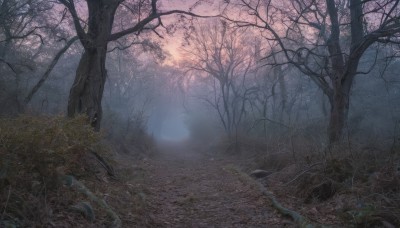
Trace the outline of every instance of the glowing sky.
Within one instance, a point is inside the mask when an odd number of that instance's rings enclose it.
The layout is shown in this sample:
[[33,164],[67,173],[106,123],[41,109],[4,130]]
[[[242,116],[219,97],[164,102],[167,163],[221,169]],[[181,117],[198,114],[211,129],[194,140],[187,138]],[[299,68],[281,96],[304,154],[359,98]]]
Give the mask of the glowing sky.
[[[171,54],[170,58],[166,60],[166,64],[172,64],[176,61],[179,61],[181,59],[180,48],[182,44],[183,38],[182,31],[178,31],[171,36],[166,36],[164,40],[165,45],[164,48]],[[205,15],[209,16],[213,15],[217,15],[219,10],[219,6],[222,1],[217,1],[207,0],[209,1],[204,1],[200,4],[194,8],[193,12],[199,15]],[[199,0],[167,0],[161,2],[161,10],[165,11],[175,9],[188,11],[187,10],[191,7]],[[172,16],[170,17],[166,17],[162,20],[166,23],[174,23],[175,18]],[[208,19],[199,19],[199,21],[204,21]]]

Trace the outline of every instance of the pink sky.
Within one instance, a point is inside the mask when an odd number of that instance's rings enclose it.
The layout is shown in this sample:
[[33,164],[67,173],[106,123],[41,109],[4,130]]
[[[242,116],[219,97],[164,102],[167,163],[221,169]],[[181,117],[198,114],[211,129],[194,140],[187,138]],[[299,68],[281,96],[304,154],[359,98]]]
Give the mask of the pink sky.
[[[173,56],[169,59],[167,59],[167,64],[172,64],[174,60],[180,60],[181,56],[179,49],[182,43],[183,38],[181,32],[176,32],[173,37],[165,37],[165,49]],[[160,1],[161,9],[165,11],[175,9],[183,10],[187,11],[197,0],[166,0],[164,1]],[[218,14],[219,5],[222,1],[205,0],[192,11],[195,13],[201,15],[214,15]],[[164,18],[165,23],[172,22],[174,17],[168,17]],[[200,20],[206,20],[205,18]]]

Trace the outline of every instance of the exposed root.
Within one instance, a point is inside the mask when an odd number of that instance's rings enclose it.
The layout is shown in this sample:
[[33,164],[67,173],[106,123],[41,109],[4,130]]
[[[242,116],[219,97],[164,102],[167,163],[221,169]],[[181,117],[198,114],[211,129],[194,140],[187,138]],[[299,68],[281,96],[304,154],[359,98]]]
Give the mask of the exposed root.
[[117,228],[121,227],[121,221],[119,217],[113,210],[104,200],[99,198],[96,196],[83,184],[70,175],[60,175],[60,177],[64,184],[69,187],[73,188],[79,192],[85,194],[88,198],[96,203],[101,207],[107,212],[108,216],[110,216],[113,221],[111,226]]
[[288,209],[282,206],[273,195],[271,192],[267,191],[267,189],[260,183],[256,181],[255,181],[257,184],[262,194],[271,200],[273,206],[283,215],[291,217],[298,226],[302,228],[310,228],[315,227],[307,218],[296,212]]
[[251,178],[246,174],[234,167],[228,167],[228,169],[237,174],[242,179],[248,182],[255,184],[261,193],[268,198],[271,202],[274,208],[280,213],[285,216],[291,217],[297,225],[301,228],[302,228],[324,227],[323,226],[315,225],[310,222],[310,220],[295,211],[288,209],[281,205],[275,197],[272,192],[268,191],[261,183]]

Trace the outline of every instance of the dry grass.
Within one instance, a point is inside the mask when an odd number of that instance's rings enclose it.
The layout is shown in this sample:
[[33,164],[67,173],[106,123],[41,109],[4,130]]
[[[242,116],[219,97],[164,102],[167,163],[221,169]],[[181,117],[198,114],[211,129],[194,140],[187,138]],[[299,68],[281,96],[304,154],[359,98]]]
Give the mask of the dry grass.
[[[17,118],[0,120],[0,226],[46,227],[50,226],[61,227],[104,227],[110,225],[110,220],[104,210],[89,200],[86,196],[63,185],[59,179],[61,173],[74,176],[88,188],[98,197],[104,199],[120,216],[124,226],[139,224],[146,222],[140,216],[143,212],[145,206],[141,194],[143,190],[139,179],[133,173],[130,166],[117,164],[108,146],[102,143],[102,135],[93,131],[87,123],[86,117],[82,116],[72,119],[66,119],[60,116],[56,117],[40,116],[42,117],[22,116]],[[116,168],[117,177],[110,177],[101,164],[92,153],[94,151]],[[73,209],[74,205],[81,205],[86,202],[93,208],[86,213],[80,213]],[[87,213],[93,212],[95,218],[92,222]]]
[[269,189],[274,191],[278,198],[288,207],[298,211],[317,223],[341,226],[371,227],[375,226],[400,227],[400,150],[383,150],[376,147],[347,142],[336,146],[328,150],[322,147],[320,143],[304,134],[287,135],[287,137],[261,138],[260,139],[240,137],[241,153],[234,155],[242,170],[249,172],[256,169],[262,169],[276,172],[263,181]]

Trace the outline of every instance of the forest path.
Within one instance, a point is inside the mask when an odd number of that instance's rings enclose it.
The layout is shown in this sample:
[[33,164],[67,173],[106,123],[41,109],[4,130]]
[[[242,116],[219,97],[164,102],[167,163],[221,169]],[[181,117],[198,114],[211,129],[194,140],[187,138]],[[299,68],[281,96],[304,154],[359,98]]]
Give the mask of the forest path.
[[148,186],[150,191],[148,198],[154,227],[259,227],[280,227],[284,226],[283,221],[271,208],[269,203],[258,191],[242,180],[230,168],[228,163],[205,156],[183,145],[173,144],[160,146],[160,152],[154,159],[150,161],[149,168]]

